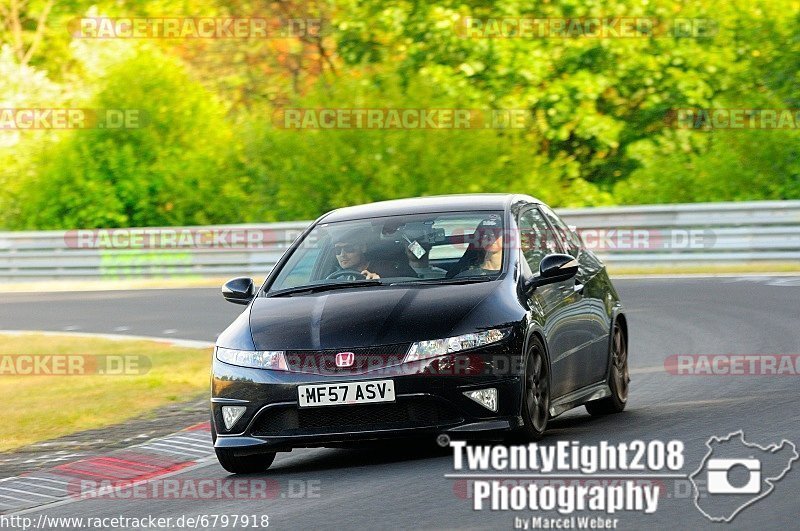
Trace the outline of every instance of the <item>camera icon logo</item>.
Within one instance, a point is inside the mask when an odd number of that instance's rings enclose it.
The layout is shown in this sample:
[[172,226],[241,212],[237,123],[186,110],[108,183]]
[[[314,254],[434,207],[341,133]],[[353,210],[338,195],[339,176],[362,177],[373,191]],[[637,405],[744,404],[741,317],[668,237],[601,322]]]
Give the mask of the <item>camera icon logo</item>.
[[[709,459],[707,465],[707,489],[709,494],[758,494],[761,490],[761,462],[757,459]],[[737,467],[744,467],[749,473],[749,477],[746,483],[740,486],[735,486],[730,479],[729,475]]]
[[776,489],[776,484],[791,470],[792,463],[800,459],[795,444],[785,439],[778,443],[762,446],[747,442],[742,431],[738,431],[723,437],[711,437],[706,443],[708,450],[698,469],[689,476],[694,489],[694,503],[698,510],[713,522],[731,522],[742,510],[767,496]]

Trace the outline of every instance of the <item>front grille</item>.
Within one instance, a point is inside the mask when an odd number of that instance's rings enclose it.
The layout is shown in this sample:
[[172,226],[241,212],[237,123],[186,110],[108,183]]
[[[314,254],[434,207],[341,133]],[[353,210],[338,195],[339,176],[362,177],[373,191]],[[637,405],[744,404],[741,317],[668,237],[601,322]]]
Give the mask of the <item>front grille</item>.
[[[285,352],[286,359],[289,370],[293,372],[324,375],[329,374],[357,374],[372,370],[401,364],[409,348],[409,344],[401,344],[345,349],[331,349],[319,351],[305,350],[289,350]],[[341,352],[352,352],[354,356],[354,363],[351,367],[339,368],[335,364],[336,355]]]
[[307,409],[290,407],[267,409],[257,419],[252,430],[253,436],[273,436],[302,435],[414,428],[439,426],[460,423],[463,419],[449,405],[432,398],[413,398],[394,403],[339,406],[327,406]]

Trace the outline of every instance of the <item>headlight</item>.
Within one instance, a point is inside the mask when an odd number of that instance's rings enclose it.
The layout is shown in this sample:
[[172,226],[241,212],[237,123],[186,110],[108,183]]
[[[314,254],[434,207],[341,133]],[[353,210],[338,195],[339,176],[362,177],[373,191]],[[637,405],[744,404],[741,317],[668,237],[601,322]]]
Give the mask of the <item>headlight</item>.
[[227,348],[216,347],[216,356],[219,361],[239,366],[265,369],[287,371],[288,368],[284,354],[284,351],[248,351],[227,349]]
[[466,334],[443,339],[422,341],[412,344],[408,352],[404,361],[409,362],[441,356],[498,342],[505,338],[508,334],[508,330],[491,329],[491,330],[475,333]]

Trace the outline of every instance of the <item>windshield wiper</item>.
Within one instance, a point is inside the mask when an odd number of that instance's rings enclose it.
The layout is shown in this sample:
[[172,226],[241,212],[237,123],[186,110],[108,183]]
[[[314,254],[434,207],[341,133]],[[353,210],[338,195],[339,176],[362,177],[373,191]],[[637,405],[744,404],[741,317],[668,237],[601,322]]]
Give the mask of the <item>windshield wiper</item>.
[[403,281],[389,284],[390,286],[405,285],[432,285],[447,284],[451,285],[456,284],[465,284],[492,281],[497,278],[493,276],[474,276],[468,277],[435,279],[431,279],[412,281]]
[[311,285],[302,286],[284,289],[268,293],[266,297],[275,297],[287,295],[292,295],[302,293],[312,293],[347,288],[367,286],[384,285],[382,281],[378,279],[366,279],[362,280]]

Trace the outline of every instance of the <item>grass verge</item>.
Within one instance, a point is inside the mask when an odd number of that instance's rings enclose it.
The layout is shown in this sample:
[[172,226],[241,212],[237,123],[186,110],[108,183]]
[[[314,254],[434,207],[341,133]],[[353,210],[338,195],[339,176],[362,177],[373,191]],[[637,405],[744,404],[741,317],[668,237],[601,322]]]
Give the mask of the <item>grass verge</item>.
[[800,273],[800,263],[774,262],[764,262],[762,263],[718,264],[666,264],[662,266],[629,266],[609,264],[607,268],[611,275],[675,275],[673,276],[700,274],[718,275],[731,274],[762,274],[767,275],[777,273]]
[[[105,339],[34,335],[13,336],[0,334],[0,394],[4,397],[4,422],[0,423],[0,452],[84,430],[109,426],[156,410],[163,405],[190,400],[202,394],[209,386],[210,350],[179,347],[148,341],[113,341]],[[38,358],[42,364],[37,371],[35,364],[19,356],[52,356],[47,360]],[[55,370],[74,374],[20,374],[20,372]],[[58,365],[68,359],[62,367]]]
[[[185,277],[157,278],[130,278],[86,280],[67,279],[55,280],[36,280],[12,282],[0,282],[0,293],[29,292],[109,291],[120,290],[159,289],[206,288],[221,288],[223,284],[234,277],[213,277],[187,276]],[[260,286],[266,277],[257,275],[254,279],[256,286]],[[248,276],[243,273],[239,276]]]

